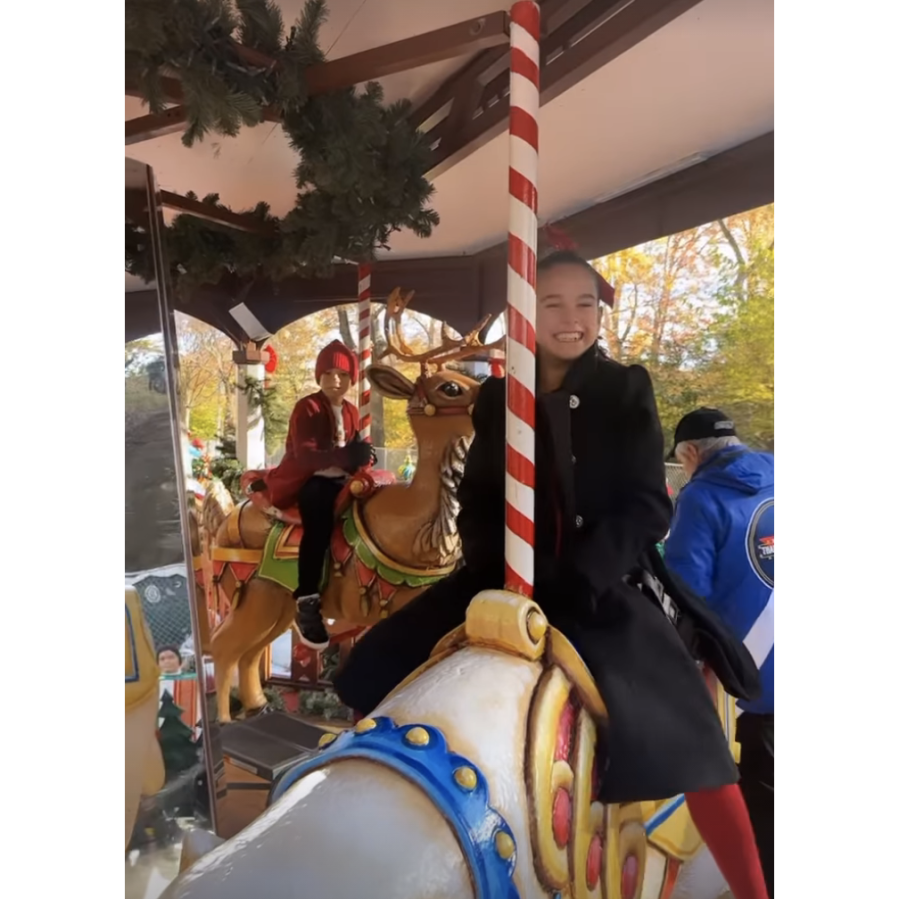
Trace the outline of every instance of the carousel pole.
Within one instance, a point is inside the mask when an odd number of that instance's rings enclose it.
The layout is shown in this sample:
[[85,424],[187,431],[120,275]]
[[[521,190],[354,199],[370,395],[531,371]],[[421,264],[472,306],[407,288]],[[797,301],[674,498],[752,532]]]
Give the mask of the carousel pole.
[[507,289],[506,388],[506,477],[505,576],[506,588],[528,597],[533,595],[534,567],[534,537],[536,345],[535,341],[537,226],[537,200],[540,14],[537,4],[531,0],[518,0],[511,7],[510,44],[511,49],[509,190],[510,202]]
[[371,430],[371,389],[367,371],[371,363],[372,352],[370,299],[371,295],[371,263],[359,263],[358,268],[358,334],[360,435],[366,440],[370,438]]

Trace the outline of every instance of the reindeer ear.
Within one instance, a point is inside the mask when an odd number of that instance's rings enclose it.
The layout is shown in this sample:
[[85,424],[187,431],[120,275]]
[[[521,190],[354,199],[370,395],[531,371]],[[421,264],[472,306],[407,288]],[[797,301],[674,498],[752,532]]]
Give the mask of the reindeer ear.
[[414,393],[416,385],[398,371],[388,366],[374,363],[367,370],[367,375],[373,387],[386,398],[404,400],[408,400]]

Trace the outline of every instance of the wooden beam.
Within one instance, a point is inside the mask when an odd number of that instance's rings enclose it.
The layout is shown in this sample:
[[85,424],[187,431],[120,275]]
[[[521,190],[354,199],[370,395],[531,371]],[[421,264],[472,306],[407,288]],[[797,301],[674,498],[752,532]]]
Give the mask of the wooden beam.
[[187,118],[185,107],[176,106],[165,110],[158,114],[150,114],[130,119],[125,121],[125,146],[163,137],[169,134],[179,133],[185,130]]
[[[774,132],[769,132],[711,157],[704,161],[602,203],[595,204],[554,223],[576,244],[578,252],[588,258],[596,258],[774,202]],[[490,261],[505,264],[507,245],[504,241],[472,256],[483,263]],[[498,270],[500,280],[506,276]]]
[[[183,91],[179,79],[162,76],[160,80],[162,91],[166,101],[173,104],[180,104],[183,100]],[[126,76],[125,87],[125,95],[141,99],[143,99],[143,94],[136,82]]]
[[[309,67],[304,73],[309,94],[313,96],[331,92],[445,60],[499,46],[506,47],[508,43],[509,19],[506,11],[498,11],[426,33]],[[126,121],[126,145],[183,131],[186,126],[186,111],[180,106],[176,106],[159,115],[146,115]],[[235,44],[235,52],[248,64],[262,68],[274,68],[276,61],[254,49]],[[180,104],[183,100],[183,90],[175,79],[165,77],[162,81],[167,100]],[[265,121],[280,121],[280,113],[275,107],[267,107],[264,115]],[[140,96],[136,84],[126,84],[126,95]]]
[[[541,104],[549,102],[697,4],[701,0],[591,0],[586,3],[561,3],[545,4],[557,21],[563,14],[572,13],[541,40]],[[434,164],[428,175],[435,178],[507,129],[509,110],[509,75],[507,58],[499,71],[483,85],[479,103],[462,127],[449,130],[442,120],[434,121],[425,133],[434,139]],[[419,108],[432,117],[448,105],[466,101],[460,91],[461,83],[455,75]]]
[[[569,37],[571,42],[559,47],[560,55],[546,61],[546,75],[541,94],[541,103],[548,103],[591,74],[623,54],[697,5],[702,0],[623,0],[619,3],[589,4],[597,7],[596,23],[586,24],[579,13],[580,23],[595,30]],[[612,7],[603,12],[602,5]]]
[[159,202],[162,207],[194,216],[203,220],[222,225],[246,232],[269,236],[276,234],[278,230],[272,225],[262,221],[251,215],[235,213],[229,210],[219,209],[208,204],[164,190],[159,190]]
[[311,94],[325,93],[472,53],[477,53],[497,46],[508,47],[509,17],[505,11],[496,12],[311,67],[306,71],[306,81]]
[[428,125],[428,120],[439,113],[443,108],[452,103],[475,83],[482,85],[509,67],[509,52],[507,47],[500,47],[483,52],[450,76],[432,95],[420,104],[411,114],[410,120],[415,127],[424,127]]

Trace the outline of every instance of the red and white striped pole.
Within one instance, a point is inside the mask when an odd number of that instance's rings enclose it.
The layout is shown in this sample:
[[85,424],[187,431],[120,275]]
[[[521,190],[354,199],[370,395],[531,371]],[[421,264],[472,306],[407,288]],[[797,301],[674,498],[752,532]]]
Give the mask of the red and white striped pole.
[[506,392],[506,479],[505,576],[506,588],[532,597],[534,580],[535,396],[536,391],[535,328],[536,307],[537,201],[540,13],[537,4],[531,0],[520,0],[511,7],[510,43],[511,49],[509,192],[510,204],[507,288]]
[[371,295],[371,263],[359,263],[358,268],[358,337],[360,434],[366,440],[370,438],[371,428],[371,388],[367,374],[367,370],[371,363],[372,354],[370,301]]

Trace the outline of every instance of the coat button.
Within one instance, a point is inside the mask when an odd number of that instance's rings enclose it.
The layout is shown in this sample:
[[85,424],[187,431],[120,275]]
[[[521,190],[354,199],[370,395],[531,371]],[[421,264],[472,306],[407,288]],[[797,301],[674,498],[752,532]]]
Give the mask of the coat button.
[[573,454],[572,453],[571,460],[572,465],[575,465],[577,461],[576,458],[577,457]]
[[584,520],[582,516],[580,515],[576,515],[575,520],[575,524],[577,528],[581,528],[584,524]]
[[580,401],[579,397],[575,395],[571,395],[569,399],[569,405],[571,409],[576,409],[580,406]]

